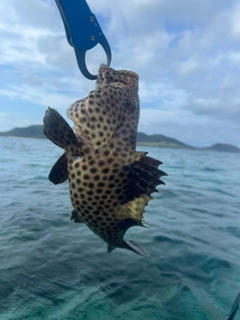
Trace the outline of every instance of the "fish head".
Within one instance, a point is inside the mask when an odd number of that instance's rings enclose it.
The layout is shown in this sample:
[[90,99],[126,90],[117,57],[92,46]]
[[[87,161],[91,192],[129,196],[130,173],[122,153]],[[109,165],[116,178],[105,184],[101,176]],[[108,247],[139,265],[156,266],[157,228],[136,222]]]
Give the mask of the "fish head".
[[95,150],[107,144],[109,140],[125,134],[129,137],[128,143],[133,144],[135,148],[136,141],[137,129],[139,118],[138,76],[135,72],[124,70],[116,70],[102,65],[99,69],[95,90],[91,91],[87,97],[76,102],[70,106],[67,112],[68,117],[74,122],[74,130],[77,136],[86,141],[93,146]]

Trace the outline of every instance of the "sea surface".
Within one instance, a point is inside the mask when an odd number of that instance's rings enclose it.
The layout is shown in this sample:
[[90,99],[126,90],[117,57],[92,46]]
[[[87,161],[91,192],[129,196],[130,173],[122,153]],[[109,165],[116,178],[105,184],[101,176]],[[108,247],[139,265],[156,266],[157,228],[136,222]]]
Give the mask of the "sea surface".
[[[153,194],[155,199],[148,204],[145,220],[152,225],[151,229],[135,227],[128,231],[125,238],[134,240],[146,249],[150,255],[148,259],[127,250],[116,249],[110,255],[107,251],[107,245],[95,235],[84,225],[70,221],[70,214],[72,210],[67,183],[55,186],[48,179],[48,173],[62,151],[47,140],[0,137],[0,144],[0,320],[42,319],[63,320],[95,319],[100,320],[150,320],[154,319],[215,320],[225,320],[240,289],[240,154],[192,150],[138,147],[138,150],[148,151],[149,155],[165,162],[160,168],[169,174],[163,178],[167,186],[159,186],[160,193]],[[240,311],[234,319],[240,319]]]

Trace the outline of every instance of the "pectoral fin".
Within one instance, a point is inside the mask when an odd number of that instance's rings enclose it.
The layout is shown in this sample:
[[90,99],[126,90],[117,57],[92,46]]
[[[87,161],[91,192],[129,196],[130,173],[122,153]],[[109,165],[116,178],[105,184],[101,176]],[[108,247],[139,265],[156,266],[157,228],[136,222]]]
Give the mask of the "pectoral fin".
[[45,116],[43,120],[44,125],[43,126],[43,131],[47,138],[53,142],[53,143],[69,152],[69,153],[73,155],[80,156],[82,155],[82,146],[78,141],[73,131],[69,125],[66,121],[56,110],[52,108],[48,108],[48,109],[45,114]]
[[50,172],[48,177],[50,181],[54,184],[59,184],[64,182],[68,179],[67,170],[67,161],[68,161],[66,152],[63,153],[63,154],[57,161],[52,168]]

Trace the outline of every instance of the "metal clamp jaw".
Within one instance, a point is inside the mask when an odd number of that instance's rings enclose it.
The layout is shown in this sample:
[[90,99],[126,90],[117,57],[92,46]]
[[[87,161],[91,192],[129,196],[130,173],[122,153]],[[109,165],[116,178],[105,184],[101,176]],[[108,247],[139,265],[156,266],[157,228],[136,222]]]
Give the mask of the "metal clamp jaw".
[[88,70],[86,64],[86,51],[91,49],[100,43],[104,50],[107,56],[107,66],[109,66],[111,62],[111,50],[108,42],[100,27],[98,22],[94,14],[92,13],[85,0],[55,0],[61,14],[65,29],[68,42],[74,49],[79,68],[83,75],[87,78],[91,80],[97,79],[97,75],[92,75]]

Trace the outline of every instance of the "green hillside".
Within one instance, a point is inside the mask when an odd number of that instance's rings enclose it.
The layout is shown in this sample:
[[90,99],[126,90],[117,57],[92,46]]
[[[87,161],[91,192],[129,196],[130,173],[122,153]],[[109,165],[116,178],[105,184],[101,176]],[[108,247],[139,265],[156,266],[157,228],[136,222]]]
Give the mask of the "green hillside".
[[[236,146],[229,144],[224,144],[218,143],[206,148],[195,148],[181,142],[176,139],[172,138],[159,134],[148,135],[142,132],[138,132],[137,140],[137,144],[141,146],[163,147],[168,148],[190,149],[215,151],[230,152],[240,153],[240,149]],[[0,132],[0,136],[11,137],[39,138],[46,138],[42,130],[42,125],[34,125],[24,128],[15,128],[9,131],[5,132]]]
[[203,148],[201,149],[208,150],[216,151],[227,152],[231,152],[240,153],[240,148],[234,145],[228,144],[224,144],[219,143],[215,144],[209,147]]
[[41,138],[45,138],[45,136],[43,133],[42,129],[42,125],[34,125],[24,128],[15,128],[9,131],[5,132],[0,132],[0,136],[6,136],[18,137],[22,137]]
[[162,147],[179,148],[190,149],[194,149],[194,148],[179,141],[173,138],[167,137],[163,135],[159,134],[148,135],[144,133],[140,132],[139,132],[137,137],[137,141],[138,145],[144,145],[158,147]]

